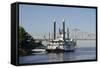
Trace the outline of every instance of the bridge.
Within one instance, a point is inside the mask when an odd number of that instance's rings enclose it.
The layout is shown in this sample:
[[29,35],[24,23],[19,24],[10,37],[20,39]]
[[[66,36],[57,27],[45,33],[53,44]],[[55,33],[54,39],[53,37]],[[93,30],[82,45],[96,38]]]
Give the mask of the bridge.
[[[54,39],[34,39],[37,41],[49,41]],[[97,40],[95,39],[76,39],[79,40]]]
[[[73,39],[82,40],[96,40],[96,34],[94,33],[86,32],[79,30],[81,29],[75,28],[73,29],[69,29],[69,37]],[[52,33],[48,33],[40,34],[39,33],[32,35],[35,39],[35,40],[40,41],[46,41],[53,40],[53,31]],[[57,37],[59,33],[57,33],[56,37]],[[67,32],[67,31],[66,30],[66,32]],[[67,39],[67,36],[66,37]]]

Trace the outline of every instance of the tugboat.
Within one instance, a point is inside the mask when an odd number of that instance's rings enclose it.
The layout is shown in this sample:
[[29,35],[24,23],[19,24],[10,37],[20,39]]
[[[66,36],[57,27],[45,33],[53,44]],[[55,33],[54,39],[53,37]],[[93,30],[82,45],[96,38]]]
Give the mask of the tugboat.
[[74,51],[76,47],[76,40],[69,38],[69,28],[67,28],[67,39],[65,36],[65,32],[66,34],[65,29],[65,20],[63,20],[62,24],[63,22],[63,29],[61,29],[63,30],[59,29],[59,35],[56,39],[56,21],[54,19],[54,39],[48,41],[50,42],[47,44],[47,46],[46,50],[49,52],[60,52],[64,51],[69,52],[70,51]]

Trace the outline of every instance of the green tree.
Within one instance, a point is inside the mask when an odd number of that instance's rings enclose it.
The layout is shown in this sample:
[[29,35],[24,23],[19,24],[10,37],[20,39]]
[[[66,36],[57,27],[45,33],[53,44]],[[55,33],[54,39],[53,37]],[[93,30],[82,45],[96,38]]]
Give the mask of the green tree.
[[36,41],[30,34],[25,31],[23,27],[19,26],[19,54],[21,55],[28,54],[32,53],[30,52],[32,49],[39,48],[44,48],[44,44],[43,46],[42,41],[36,42],[34,41]]
[[23,27],[19,26],[19,47],[22,47],[21,44],[22,46],[25,40],[26,33]]

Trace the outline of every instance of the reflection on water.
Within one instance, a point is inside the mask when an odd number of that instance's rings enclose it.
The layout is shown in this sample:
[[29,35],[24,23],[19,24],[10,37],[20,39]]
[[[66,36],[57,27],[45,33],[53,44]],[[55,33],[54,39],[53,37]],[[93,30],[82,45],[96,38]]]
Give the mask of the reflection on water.
[[[20,64],[31,63],[38,63],[51,62],[57,62],[68,61],[72,61],[83,60],[96,59],[96,53],[94,41],[93,43],[92,41],[93,44],[90,46],[93,46],[94,45],[94,47],[85,47],[86,45],[83,47],[77,47],[75,51],[74,52],[70,52],[58,53],[50,53],[38,54],[26,56],[19,57],[19,62]],[[88,45],[86,46],[89,46],[89,42]]]
[[64,55],[63,53],[48,53],[48,61],[51,62],[63,61]]

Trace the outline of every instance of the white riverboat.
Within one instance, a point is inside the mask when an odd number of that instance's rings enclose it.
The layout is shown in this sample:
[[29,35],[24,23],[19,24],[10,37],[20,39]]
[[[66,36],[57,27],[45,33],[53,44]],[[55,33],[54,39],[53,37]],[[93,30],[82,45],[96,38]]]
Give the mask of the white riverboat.
[[47,49],[45,50],[50,51],[74,51],[76,47],[76,41],[72,39],[66,39],[64,42],[63,38],[57,38],[59,39],[51,40],[50,40],[47,46]]
[[65,21],[63,19],[63,29],[61,31],[59,28],[59,35],[56,39],[56,22],[54,20],[54,39],[53,39],[48,42],[46,50],[50,52],[54,52],[54,51],[58,52],[65,51],[74,51],[76,47],[76,40],[69,38],[69,28],[67,28],[67,39],[65,36],[65,32],[66,34],[65,29]]

